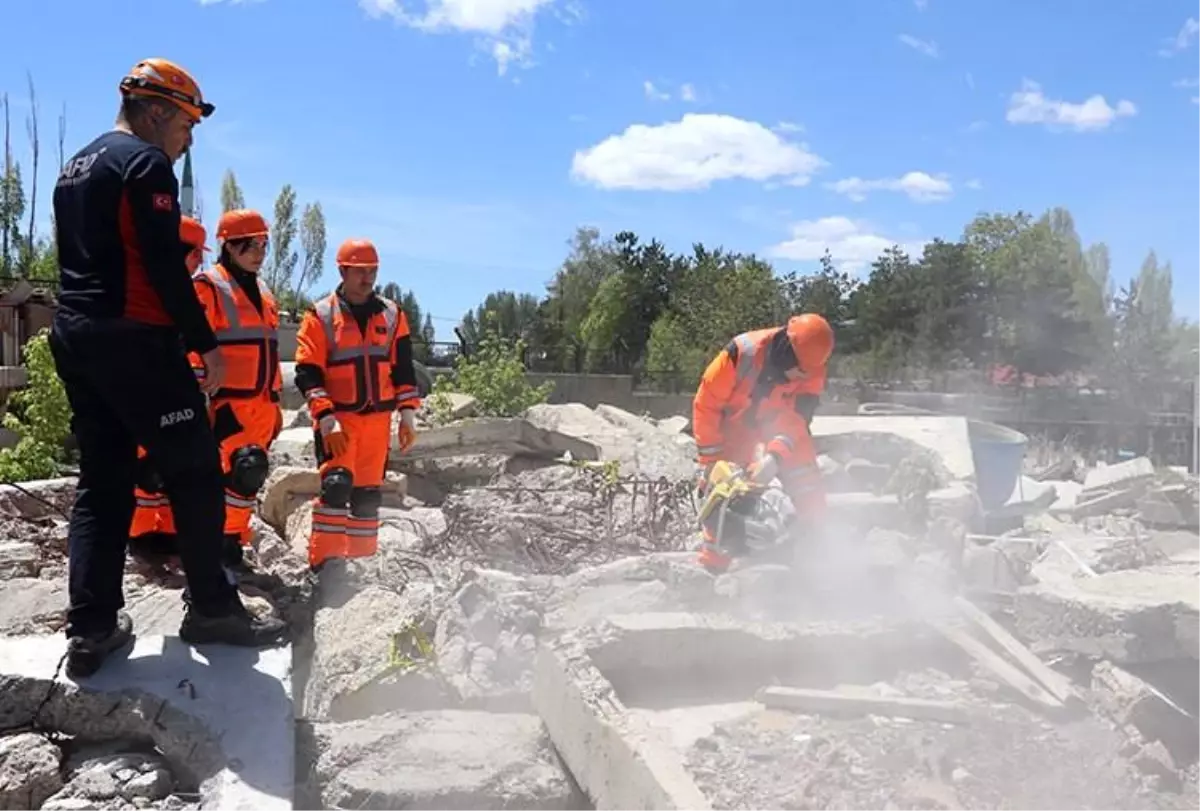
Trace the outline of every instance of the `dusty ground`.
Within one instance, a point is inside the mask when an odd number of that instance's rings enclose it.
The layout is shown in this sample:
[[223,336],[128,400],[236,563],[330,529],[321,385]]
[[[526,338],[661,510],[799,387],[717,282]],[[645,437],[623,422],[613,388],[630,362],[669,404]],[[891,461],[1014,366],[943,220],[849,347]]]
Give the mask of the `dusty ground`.
[[967,726],[890,718],[837,719],[772,711],[718,727],[716,733],[697,742],[687,758],[689,768],[717,808],[825,809],[830,808],[929,809],[1112,808],[1196,808],[1196,794],[1178,795],[1154,790],[1121,758],[1121,736],[1090,718],[1074,724],[1053,724],[1012,705],[994,707]]

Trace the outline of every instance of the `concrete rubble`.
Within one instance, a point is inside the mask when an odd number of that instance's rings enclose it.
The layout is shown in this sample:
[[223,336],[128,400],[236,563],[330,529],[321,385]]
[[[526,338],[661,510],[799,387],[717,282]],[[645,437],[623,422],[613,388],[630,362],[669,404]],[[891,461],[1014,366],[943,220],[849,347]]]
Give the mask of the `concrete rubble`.
[[[236,752],[238,724],[201,707],[176,686],[185,678],[202,694],[207,665],[173,640],[181,613],[177,567],[130,560],[125,595],[140,638],[127,662],[116,662],[84,686],[60,679],[51,701],[37,714],[55,663],[28,664],[60,644],[65,591],[65,518],[74,482],[62,480],[0,490],[0,808],[233,808],[256,797],[270,807],[331,808],[1178,807],[1197,805],[1197,535],[1179,494],[1195,494],[1195,480],[1139,460],[1096,471],[1046,463],[1019,481],[1005,510],[984,514],[974,491],[977,471],[964,418],[903,416],[817,417],[813,424],[831,507],[825,531],[798,544],[793,560],[742,564],[715,578],[695,564],[694,445],[686,417],[651,420],[611,406],[539,405],[512,419],[478,418],[468,397],[420,415],[421,438],[411,454],[391,453],[377,556],[332,564],[311,575],[305,562],[313,498],[319,490],[308,418],[293,393],[254,525],[252,561],[261,574],[240,583],[251,610],[283,613],[298,630],[285,662],[260,666],[257,731],[296,728],[283,760]],[[1074,493],[1053,477],[1079,477]],[[169,712],[166,731],[146,722]],[[274,786],[285,769],[294,791]]]

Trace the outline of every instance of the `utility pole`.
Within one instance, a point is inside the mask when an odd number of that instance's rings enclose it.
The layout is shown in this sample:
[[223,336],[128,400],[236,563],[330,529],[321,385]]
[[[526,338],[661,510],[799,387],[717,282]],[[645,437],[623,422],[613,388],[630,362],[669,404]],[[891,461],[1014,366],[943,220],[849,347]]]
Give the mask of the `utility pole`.
[[181,215],[192,217],[195,216],[195,201],[194,182],[190,149],[185,154],[185,159],[180,194]]

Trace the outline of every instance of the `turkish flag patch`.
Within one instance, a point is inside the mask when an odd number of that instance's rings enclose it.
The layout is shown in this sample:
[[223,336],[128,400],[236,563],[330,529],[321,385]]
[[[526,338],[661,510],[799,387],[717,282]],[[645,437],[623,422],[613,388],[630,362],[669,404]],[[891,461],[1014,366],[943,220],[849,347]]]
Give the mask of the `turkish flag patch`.
[[154,209],[160,211],[171,211],[173,208],[173,201],[170,194],[153,194],[152,199],[152,204]]

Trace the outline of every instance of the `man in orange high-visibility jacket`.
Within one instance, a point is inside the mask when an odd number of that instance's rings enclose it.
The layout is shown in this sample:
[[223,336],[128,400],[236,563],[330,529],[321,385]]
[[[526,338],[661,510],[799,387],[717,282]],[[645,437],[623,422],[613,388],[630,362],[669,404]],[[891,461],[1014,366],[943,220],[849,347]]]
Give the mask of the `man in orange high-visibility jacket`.
[[[834,336],[830,324],[820,315],[804,314],[792,317],[784,326],[738,334],[707,367],[693,401],[693,432],[697,444],[698,460],[706,469],[722,459],[745,468],[754,480],[767,483],[778,476],[801,521],[814,522],[824,514],[826,503],[809,426],[825,384],[827,363],[833,352]],[[726,569],[731,561],[706,531],[700,554],[701,563],[714,572]]]
[[[161,480],[149,462],[144,448],[138,447],[138,485],[135,489],[135,510],[130,529],[130,551],[138,556],[158,556],[177,554],[173,516],[166,495],[161,490]],[[180,238],[188,252],[185,260],[188,272],[194,275],[203,264],[203,253],[209,250],[206,244],[207,232],[203,225],[193,217],[181,216]]]
[[335,292],[317,302],[303,317],[297,337],[295,384],[305,396],[313,424],[322,488],[313,505],[312,532],[309,543],[309,565],[316,570],[330,559],[372,556],[376,552],[383,481],[388,457],[393,411],[400,410],[397,441],[402,452],[415,442],[415,411],[421,404],[413,362],[411,337],[405,312],[395,303],[374,293],[379,260],[375,246],[366,239],[349,239],[340,246],[335,259],[343,280]]
[[[217,236],[221,246],[217,264],[192,276],[197,294],[216,337],[225,366],[225,380],[210,397],[210,414],[220,437],[220,453],[225,480],[225,564],[236,570],[244,565],[242,552],[251,542],[250,522],[258,494],[269,473],[268,449],[282,429],[281,393],[282,379],[278,341],[279,314],[276,301],[258,275],[266,256],[269,228],[262,215],[253,210],[239,209],[225,212],[218,221]],[[204,368],[198,356],[191,359],[197,376],[203,381]]]

